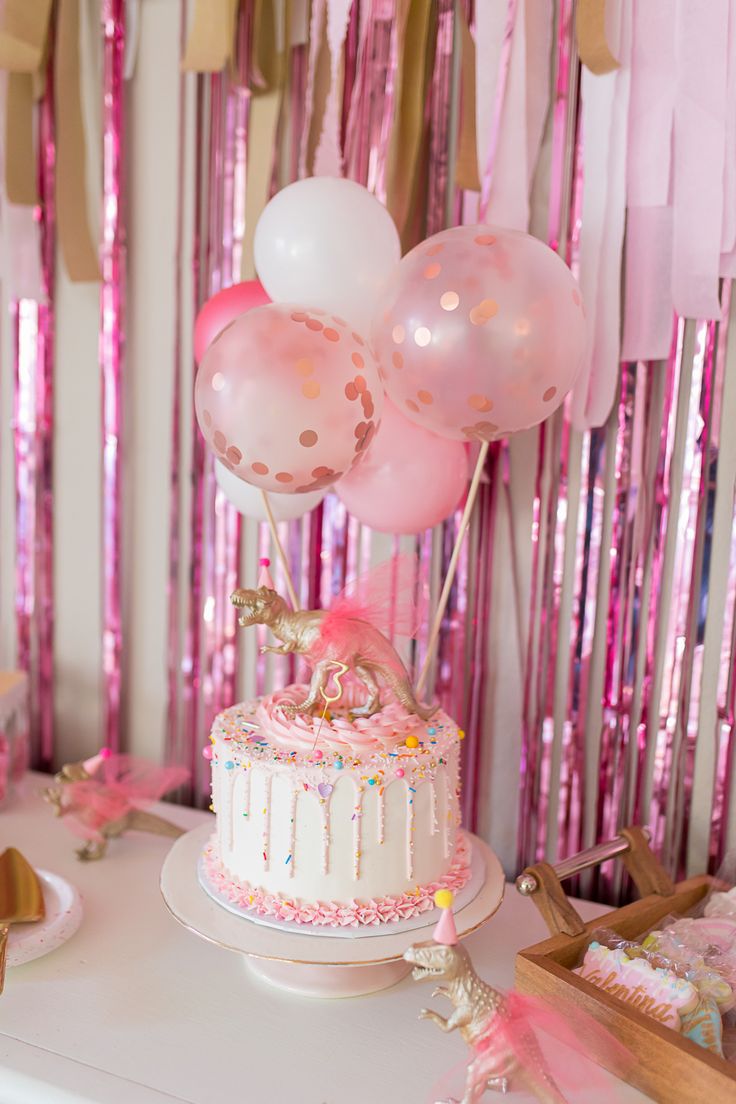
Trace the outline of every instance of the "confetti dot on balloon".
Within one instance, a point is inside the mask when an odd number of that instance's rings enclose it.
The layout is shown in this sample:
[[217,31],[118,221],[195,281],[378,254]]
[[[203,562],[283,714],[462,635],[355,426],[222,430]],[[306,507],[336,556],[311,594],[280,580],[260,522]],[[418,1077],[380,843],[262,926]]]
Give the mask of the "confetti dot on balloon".
[[301,323],[306,321],[308,317],[305,312],[292,312],[290,316],[293,321]]
[[351,357],[352,362],[356,368],[361,369],[364,367],[364,359],[358,352],[354,352]]
[[306,322],[307,328],[315,332],[321,331],[324,327],[322,322],[318,321],[317,319],[309,318]]
[[557,388],[553,386],[544,391],[543,397],[543,401],[548,402],[552,400],[556,396],[557,392]]
[[434,897],[434,903],[439,908],[446,909],[451,907],[453,903],[454,897],[453,893],[448,889],[440,889],[435,892]]
[[347,322],[341,318],[336,316],[332,316],[332,320],[338,325],[342,327],[347,327]]
[[498,305],[493,299],[484,299],[472,308],[469,315],[471,323],[475,325],[483,325],[491,319],[498,311]]
[[251,464],[251,468],[254,473],[260,475],[265,475],[269,474],[269,467],[265,464],[261,462],[255,462]]
[[473,394],[468,399],[468,405],[472,408],[480,412],[489,412],[493,407],[493,402],[483,395]]
[[434,279],[441,273],[441,265],[436,262],[429,265],[424,271],[424,278],[428,280]]
[[405,742],[406,747],[413,749],[419,747],[419,739],[415,736],[411,735],[406,737]]
[[367,395],[362,396],[362,400],[363,412],[366,418],[371,419],[375,411],[375,408],[371,396],[366,394]]
[[212,378],[211,384],[214,391],[219,392],[224,388],[225,384],[225,379],[222,373],[216,371]]
[[572,298],[574,303],[579,306],[581,302],[581,297],[579,291],[576,289],[572,289]]
[[425,390],[420,390],[417,394],[418,399],[419,397],[420,402],[426,405],[431,405],[434,401],[433,397],[431,393]]
[[395,344],[399,344],[403,343],[405,339],[405,332],[404,327],[400,325],[395,325],[392,330],[392,338]]
[[312,470],[312,476],[316,478],[321,478],[331,474],[331,469],[325,466],[319,466]]
[[320,393],[320,384],[315,380],[307,380],[302,386],[302,392],[305,397],[309,399],[316,399]]
[[408,409],[415,413],[419,411],[419,407],[414,401],[410,399],[406,399],[405,404]]
[[286,484],[293,481],[293,475],[287,472],[278,472],[275,476],[276,481]]
[[362,438],[365,434],[367,427],[366,421],[364,421],[357,424],[354,430],[354,434],[356,438]]
[[440,298],[440,304],[442,308],[447,311],[453,311],[459,306],[459,295],[453,291],[446,291]]
[[417,345],[421,347],[425,347],[431,342],[431,333],[429,329],[425,327],[418,327],[414,334],[414,340]]
[[364,346],[365,342],[362,336],[353,331],[352,336],[353,340],[360,346]]
[[340,339],[340,335],[335,329],[327,327],[323,332],[323,337],[328,340],[332,342],[338,342]]
[[353,401],[357,399],[358,395],[358,391],[356,386],[354,382],[350,380],[345,386],[345,394],[349,401]]
[[440,253],[444,248],[444,243],[435,243],[426,250],[426,256],[434,256]]
[[209,411],[205,410],[203,412],[203,418],[204,424],[208,427],[210,427],[212,423],[212,417]]
[[242,453],[236,446],[230,446],[226,452],[226,458],[234,465],[238,465],[242,460]]
[[397,351],[392,354],[392,362],[395,368],[399,370],[403,368],[404,360],[402,354]]
[[214,432],[213,441],[216,449],[221,452],[224,452],[227,444],[226,438],[220,430]]
[[308,358],[300,358],[296,363],[296,369],[299,374],[306,377],[313,373],[314,369],[313,362]]
[[301,445],[308,448],[314,446],[318,440],[318,434],[313,430],[305,430],[300,435],[299,439]]
[[361,375],[357,375],[354,382],[358,393],[361,394],[366,391],[367,384],[365,378]]
[[487,246],[492,245],[496,242],[496,237],[491,234],[482,234],[478,235],[474,238],[474,242],[482,246]]

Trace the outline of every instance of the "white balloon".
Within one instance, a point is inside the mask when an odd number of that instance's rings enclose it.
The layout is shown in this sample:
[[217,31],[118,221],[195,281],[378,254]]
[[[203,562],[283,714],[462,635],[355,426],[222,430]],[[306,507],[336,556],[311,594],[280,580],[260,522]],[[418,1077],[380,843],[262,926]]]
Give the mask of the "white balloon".
[[385,283],[400,258],[399,235],[389,213],[367,189],[350,180],[328,177],[311,177],[292,183],[276,194],[266,206],[256,226],[254,245],[255,264],[260,280],[273,301],[302,303],[305,307],[321,308],[348,321],[363,335],[368,334],[375,307]]
[[[261,490],[246,482],[230,471],[219,461],[215,461],[216,482],[230,503],[244,516],[260,521],[267,521],[267,516]],[[269,493],[269,501],[276,522],[294,520],[313,510],[325,497],[327,489],[299,494],[287,494]]]

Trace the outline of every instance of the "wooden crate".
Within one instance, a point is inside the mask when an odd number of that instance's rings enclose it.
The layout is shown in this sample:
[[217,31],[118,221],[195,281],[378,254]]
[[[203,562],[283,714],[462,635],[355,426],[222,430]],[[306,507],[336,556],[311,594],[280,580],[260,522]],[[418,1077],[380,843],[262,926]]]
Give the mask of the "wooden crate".
[[516,961],[516,987],[522,992],[537,995],[552,1003],[571,1000],[612,1032],[636,1058],[626,1080],[661,1104],[734,1104],[736,1100],[736,1065],[720,1058],[571,972],[581,963],[592,932],[601,927],[612,929],[624,938],[636,940],[670,914],[684,914],[694,907],[717,882],[705,874],[673,885],[650,850],[644,834],[638,829],[628,829],[621,835],[629,839],[629,852],[619,852],[639,889],[655,889],[635,902],[585,924],[566,898],[553,868],[540,863],[523,873],[536,878],[539,888],[532,896],[554,934],[550,938],[518,953]]

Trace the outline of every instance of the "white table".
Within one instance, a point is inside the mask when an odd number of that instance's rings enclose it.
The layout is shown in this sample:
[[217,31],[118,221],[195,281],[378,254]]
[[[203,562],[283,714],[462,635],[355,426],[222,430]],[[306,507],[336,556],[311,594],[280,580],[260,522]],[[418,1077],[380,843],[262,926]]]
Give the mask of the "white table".
[[[159,894],[159,871],[171,840],[137,833],[112,842],[106,858],[84,865],[74,857],[75,838],[36,795],[48,779],[38,774],[25,777],[13,802],[0,813],[0,848],[18,846],[33,865],[54,871],[75,884],[83,894],[85,915],[81,928],[65,945],[44,957],[10,970],[0,1004],[0,1101],[4,1104],[258,1104],[425,1104],[436,1081],[462,1061],[466,1049],[460,1037],[441,1035],[433,1024],[416,1020],[419,1009],[430,1002],[431,985],[407,979],[394,988],[371,996],[335,1001],[295,997],[255,979],[239,958],[188,933],[169,914]],[[512,986],[515,951],[546,936],[535,907],[509,887],[498,916],[466,941],[476,967],[493,985]],[[202,823],[210,814],[163,804],[156,809],[187,829]],[[621,1104],[646,1100],[636,1090],[620,1085]],[[603,909],[584,903],[580,911],[589,918]]]

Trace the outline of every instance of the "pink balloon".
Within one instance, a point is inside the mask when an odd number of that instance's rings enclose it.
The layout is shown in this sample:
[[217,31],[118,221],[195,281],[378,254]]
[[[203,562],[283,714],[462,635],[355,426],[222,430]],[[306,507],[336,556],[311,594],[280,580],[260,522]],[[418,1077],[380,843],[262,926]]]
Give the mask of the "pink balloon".
[[586,341],[585,317],[580,292],[567,266],[542,242],[524,233],[485,226],[464,226],[443,231],[417,246],[398,263],[374,321],[372,339],[389,396],[409,419],[441,435],[458,439],[491,440],[544,421],[562,402],[578,373]]
[[385,404],[380,427],[368,452],[336,486],[335,490],[349,511],[363,523],[378,531],[399,534],[415,534],[433,526],[452,513],[463,496],[468,480],[468,462],[466,446],[459,442],[440,437],[412,423],[387,400]]
[[235,319],[205,353],[194,384],[197,420],[210,449],[227,468],[243,479],[270,492],[302,493],[328,486],[349,470],[371,441],[381,415],[384,397],[377,364],[364,339],[340,319],[322,312],[284,304],[273,304],[255,309]]
[[237,317],[256,307],[270,303],[270,298],[258,280],[251,280],[230,286],[217,293],[204,303],[197,316],[194,327],[193,348],[196,364],[200,363],[207,349],[221,332]]

